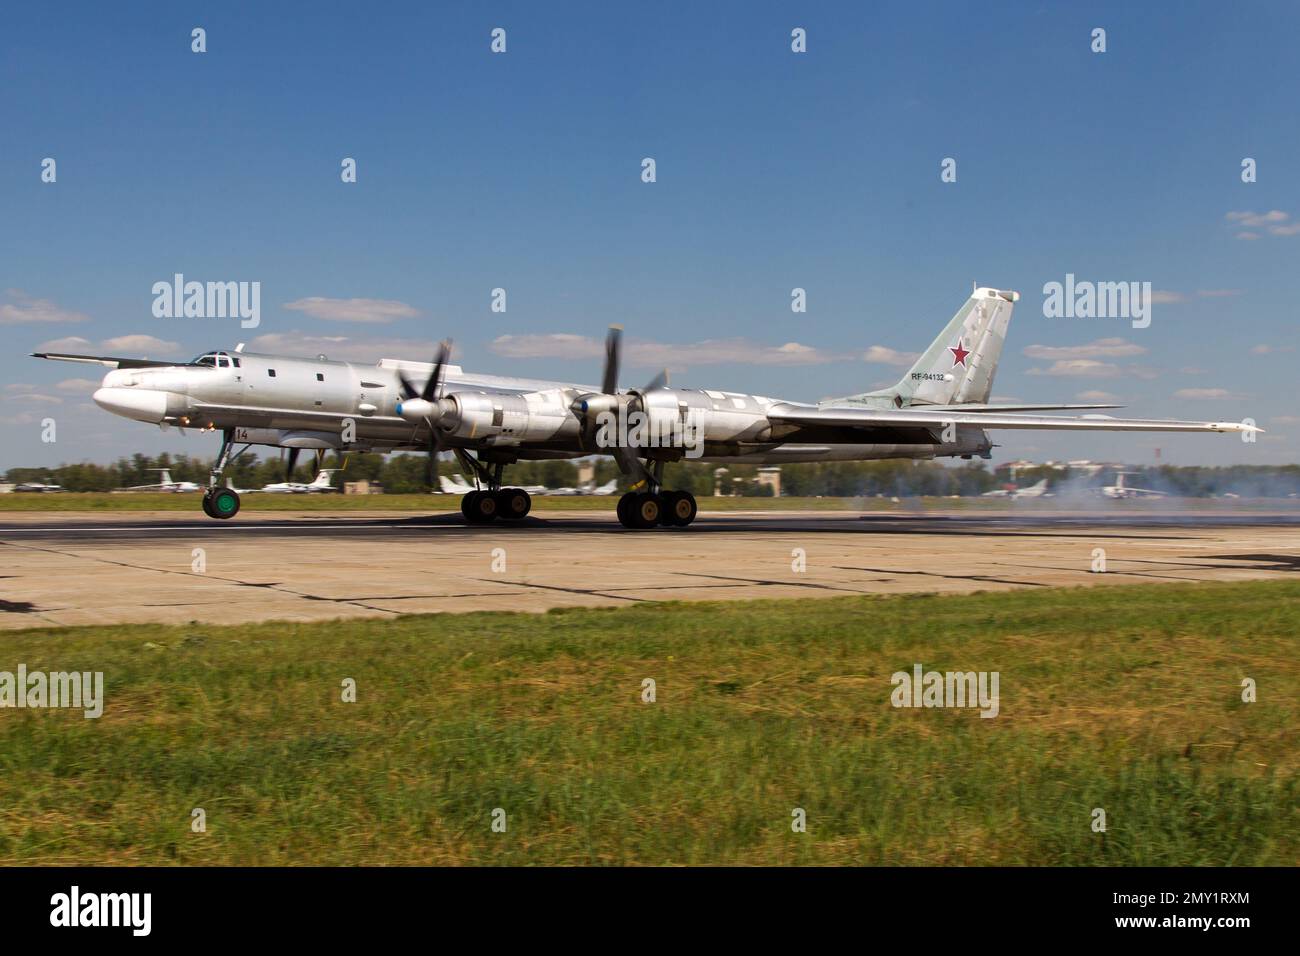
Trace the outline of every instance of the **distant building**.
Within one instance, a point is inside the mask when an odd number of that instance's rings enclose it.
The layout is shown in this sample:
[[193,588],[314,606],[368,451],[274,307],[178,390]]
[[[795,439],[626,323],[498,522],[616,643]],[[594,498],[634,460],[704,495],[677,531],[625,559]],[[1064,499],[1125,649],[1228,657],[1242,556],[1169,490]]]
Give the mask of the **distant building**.
[[757,471],[756,485],[761,486],[767,486],[771,488],[774,497],[779,497],[781,494],[781,468],[778,466],[769,466],[765,467],[760,467]]

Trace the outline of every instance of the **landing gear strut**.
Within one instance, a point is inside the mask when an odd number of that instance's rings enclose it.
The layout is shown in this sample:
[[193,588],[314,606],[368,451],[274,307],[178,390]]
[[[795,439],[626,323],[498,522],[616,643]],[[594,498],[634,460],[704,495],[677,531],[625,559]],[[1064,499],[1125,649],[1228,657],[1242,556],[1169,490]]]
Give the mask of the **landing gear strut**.
[[656,461],[651,469],[646,472],[648,489],[641,492],[628,492],[620,498],[617,508],[617,513],[620,523],[628,529],[645,530],[658,526],[671,527],[686,527],[695,519],[698,509],[694,496],[685,491],[662,491],[663,461]]
[[462,497],[461,510],[468,524],[487,524],[499,518],[505,520],[518,520],[527,516],[531,509],[531,497],[525,490],[518,488],[501,487],[503,464],[497,463],[490,469],[475,458],[458,452],[458,457],[464,465],[474,472],[476,484],[482,482],[488,486],[488,490],[475,490]]
[[250,446],[246,445],[238,452],[232,454],[233,446],[233,429],[224,429],[221,447],[210,474],[209,485],[204,493],[202,501],[202,509],[208,516],[217,519],[232,519],[240,510],[240,497],[236,491],[221,484],[224,471],[234,460],[247,451]]

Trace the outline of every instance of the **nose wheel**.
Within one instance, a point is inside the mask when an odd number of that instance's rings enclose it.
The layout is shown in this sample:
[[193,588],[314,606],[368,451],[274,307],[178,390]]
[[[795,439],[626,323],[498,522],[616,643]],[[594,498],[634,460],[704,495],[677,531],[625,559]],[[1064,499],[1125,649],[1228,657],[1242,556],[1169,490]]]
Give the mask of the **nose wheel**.
[[668,491],[659,493],[630,492],[622,496],[618,502],[617,513],[620,522],[626,529],[647,530],[656,526],[675,527],[686,527],[695,519],[698,509],[694,496],[684,491]]
[[240,509],[240,497],[235,491],[223,487],[208,490],[203,496],[202,505],[204,512],[210,517],[218,519],[228,519],[234,517]]

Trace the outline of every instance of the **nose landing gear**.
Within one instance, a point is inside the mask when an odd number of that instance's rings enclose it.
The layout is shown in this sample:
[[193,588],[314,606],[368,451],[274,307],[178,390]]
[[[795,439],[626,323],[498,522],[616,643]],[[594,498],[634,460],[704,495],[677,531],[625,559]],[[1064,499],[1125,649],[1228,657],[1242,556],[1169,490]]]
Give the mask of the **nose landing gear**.
[[210,474],[209,485],[202,498],[202,508],[205,514],[214,519],[229,519],[234,517],[240,509],[240,496],[234,489],[221,485],[223,475],[226,468],[250,447],[247,443],[239,452],[232,454],[234,429],[225,429],[223,433],[223,438],[221,447]]
[[233,517],[238,513],[240,506],[240,497],[235,491],[229,488],[210,488],[203,495],[202,506],[205,513],[210,517],[218,519],[228,519]]

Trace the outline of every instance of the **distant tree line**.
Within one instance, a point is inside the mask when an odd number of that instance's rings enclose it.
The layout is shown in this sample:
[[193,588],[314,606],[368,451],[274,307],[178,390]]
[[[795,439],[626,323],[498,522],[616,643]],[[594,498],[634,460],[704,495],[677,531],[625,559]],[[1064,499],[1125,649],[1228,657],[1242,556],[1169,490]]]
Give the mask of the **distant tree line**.
[[[992,471],[982,461],[954,464],[931,461],[892,460],[888,461],[810,463],[782,466],[780,477],[782,496],[863,497],[974,496],[1009,484],[1005,466]],[[1249,497],[1281,497],[1300,494],[1300,466],[1169,466],[1131,469],[1126,483],[1179,496],[1206,497],[1229,493]],[[163,453],[155,458],[140,453],[107,465],[85,463],[46,468],[10,468],[5,481],[55,483],[70,491],[105,491],[158,482],[157,468],[168,468],[174,480],[206,484],[212,461],[208,459]],[[325,458],[324,467],[344,469],[334,476],[334,484],[365,479],[380,485],[385,493],[415,493],[427,491],[423,454],[348,454],[343,461],[332,453]],[[665,486],[707,496],[717,487],[722,494],[771,495],[772,489],[758,482],[758,465],[683,462],[665,467]],[[227,477],[238,488],[254,488],[289,479],[308,483],[316,474],[315,454],[304,450],[291,477],[287,475],[284,456],[244,456],[227,470]],[[561,460],[516,463],[506,469],[506,480],[513,485],[578,486],[578,463]],[[1108,469],[1093,475],[1041,466],[1018,470],[1015,482],[1023,487],[1047,478],[1052,489],[1080,489],[1114,483],[1114,470]],[[600,485],[618,476],[621,488],[627,485],[611,459],[595,460],[595,482]],[[450,459],[437,462],[439,474],[460,474],[460,464]]]

